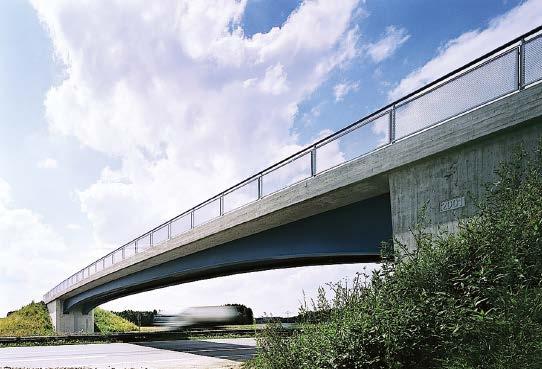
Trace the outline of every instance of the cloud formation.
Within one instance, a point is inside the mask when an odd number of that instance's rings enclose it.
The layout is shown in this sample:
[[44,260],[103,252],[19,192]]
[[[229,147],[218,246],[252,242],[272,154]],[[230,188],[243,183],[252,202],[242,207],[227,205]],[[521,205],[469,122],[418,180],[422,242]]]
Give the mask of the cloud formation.
[[342,101],[345,95],[346,96],[349,92],[353,91],[357,91],[359,88],[359,83],[357,82],[343,82],[345,83],[340,83],[335,85],[333,89],[334,94],[336,103],[337,102]]
[[[30,298],[36,301],[41,300],[42,295],[51,287],[50,280],[59,280],[69,272],[70,264],[66,262],[75,258],[70,254],[64,241],[52,227],[45,223],[40,215],[31,210],[14,206],[10,186],[6,181],[0,178],[0,239],[2,243],[0,250],[0,256],[5,262],[0,264],[0,278],[2,288],[0,302],[0,314],[4,314],[8,311],[18,308],[30,302]],[[43,278],[45,272],[48,278]]]
[[399,82],[397,86],[389,92],[389,99],[394,100],[403,96],[478,57],[488,52],[506,42],[540,25],[540,14],[542,14],[542,2],[537,0],[530,0],[491,20],[486,28],[468,31],[445,43],[438,51],[436,56],[421,67],[412,72]]
[[394,26],[387,26],[385,34],[378,42],[368,44],[365,49],[367,53],[374,63],[378,63],[388,58],[393,55],[398,48],[407,41],[410,37],[406,29],[402,28],[397,28]]
[[[95,183],[77,192],[81,208],[91,222],[97,247],[112,249],[273,162],[301,148],[301,143],[291,129],[300,104],[326,80],[332,71],[346,64],[358,55],[358,30],[351,22],[359,0],[325,0],[305,1],[278,27],[246,37],[241,22],[247,1],[222,0],[192,1],[73,2],[61,0],[52,2],[34,1],[33,5],[52,40],[57,57],[64,66],[65,79],[48,91],[45,103],[48,126],[51,134],[74,137],[83,145],[105,154],[121,164],[104,168]],[[177,296],[196,287],[201,304],[222,303],[231,296],[248,296],[246,302],[261,312],[279,309],[270,303],[277,291],[273,282],[278,274],[285,285],[280,287],[296,307],[295,296],[307,281],[300,270],[282,270],[260,275],[249,280],[245,276],[231,277],[238,283],[224,287],[228,279],[208,281],[174,290]],[[315,267],[307,271],[316,285],[350,274],[359,266],[340,267]],[[149,301],[171,304],[173,291],[169,288],[152,292],[153,298],[134,296],[127,298],[128,304],[140,306]],[[294,179],[311,166],[309,160],[286,168],[265,188]],[[342,157],[336,145],[318,160],[336,162]],[[120,309],[126,302],[120,300],[110,303]]]
[[46,158],[39,161],[38,160],[37,166],[38,168],[45,169],[54,169],[58,168],[58,162],[54,159],[50,158]]
[[122,164],[117,168],[105,168],[97,182],[79,193],[82,208],[94,226],[96,240],[100,243],[118,245],[164,219],[176,214],[270,163],[300,148],[297,137],[290,132],[299,104],[325,80],[331,71],[357,56],[358,31],[350,22],[358,0],[332,1],[328,0],[308,1],[301,4],[280,27],[248,37],[244,35],[241,22],[246,2],[217,0],[204,2],[182,1],[113,3],[100,1],[79,3],[65,1],[33,3],[53,42],[57,55],[65,65],[66,79],[49,90],[45,103],[48,123],[51,133],[76,137],[82,144],[119,159]]

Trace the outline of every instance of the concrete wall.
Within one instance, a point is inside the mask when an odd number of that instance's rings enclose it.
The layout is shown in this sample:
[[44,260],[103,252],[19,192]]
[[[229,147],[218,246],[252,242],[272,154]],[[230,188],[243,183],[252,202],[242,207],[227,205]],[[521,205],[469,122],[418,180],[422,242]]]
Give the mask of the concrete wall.
[[82,309],[73,309],[67,315],[63,311],[62,301],[58,300],[53,300],[47,304],[47,306],[53,327],[57,333],[61,334],[68,333],[94,333],[94,310],[92,310],[87,314],[83,314]]
[[495,171],[501,162],[509,160],[514,153],[514,148],[521,144],[529,152],[534,152],[542,135],[542,119],[538,118],[525,125],[518,126],[458,147],[450,151],[429,157],[390,173],[389,179],[394,237],[412,250],[416,245],[411,229],[419,222],[422,215],[431,223],[422,228],[433,233],[439,230],[453,232],[457,230],[459,219],[471,216],[477,212],[476,201],[484,197],[486,183],[495,181],[497,177]]

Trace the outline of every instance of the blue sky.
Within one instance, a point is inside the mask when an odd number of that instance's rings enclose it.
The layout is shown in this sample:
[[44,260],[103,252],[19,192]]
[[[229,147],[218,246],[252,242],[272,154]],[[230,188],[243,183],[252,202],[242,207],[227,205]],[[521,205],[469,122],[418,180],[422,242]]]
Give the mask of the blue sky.
[[[0,294],[10,297],[0,302],[0,315],[39,297],[62,278],[151,227],[322,136],[336,130],[424,83],[541,23],[542,7],[541,0],[421,1],[298,1],[196,2],[165,2],[151,6],[146,2],[86,2],[13,0],[0,2],[0,220],[0,237],[5,243],[0,249]],[[107,305],[112,308],[172,308],[170,295],[179,298],[183,306],[235,302],[253,305],[257,313],[282,314],[295,311],[302,288],[312,294],[319,284],[351,276],[363,266],[351,265],[263,272],[194,283],[121,299]],[[285,292],[271,282],[279,277],[286,282]]]

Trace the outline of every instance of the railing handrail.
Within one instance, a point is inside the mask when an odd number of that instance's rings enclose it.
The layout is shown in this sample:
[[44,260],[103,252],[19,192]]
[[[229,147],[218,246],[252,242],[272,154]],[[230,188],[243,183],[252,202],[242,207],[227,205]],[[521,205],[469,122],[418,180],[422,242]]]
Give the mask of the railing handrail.
[[[527,38],[536,34],[542,31],[542,24],[471,61],[432,81],[370,113],[335,132],[328,135],[306,146],[298,151],[275,163],[246,178],[213,196],[203,201],[181,213],[163,222],[146,232],[110,252],[98,260],[94,261],[76,272],[55,286],[49,293],[60,286],[66,281],[76,276],[83,271],[128,246],[147,236],[150,236],[156,231],[166,226],[176,220],[188,215],[210,203],[219,199],[234,191],[291,162],[298,158],[310,153],[316,148],[320,147],[325,143],[333,141],[357,126],[369,123],[383,116],[389,111],[402,104],[408,103],[411,98],[420,96],[442,83],[449,82],[452,77],[457,77],[478,67],[478,64],[482,62],[489,62],[491,57],[495,56],[502,51],[512,47],[516,44],[525,42]],[[474,66],[475,68],[469,69]]]

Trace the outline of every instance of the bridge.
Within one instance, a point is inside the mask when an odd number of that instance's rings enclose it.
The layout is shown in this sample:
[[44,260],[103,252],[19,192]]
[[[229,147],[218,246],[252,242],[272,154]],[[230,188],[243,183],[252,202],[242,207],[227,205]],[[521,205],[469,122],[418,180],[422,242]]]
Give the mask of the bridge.
[[542,27],[538,27],[435,81],[397,100],[262,171],[138,237],[78,271],[44,295],[55,329],[59,332],[94,332],[93,308],[113,299],[170,285],[244,272],[306,265],[379,261],[381,241],[396,239],[411,248],[416,246],[410,230],[418,221],[419,210],[425,207],[425,215],[431,222],[425,227],[432,232],[438,227],[455,231],[459,220],[477,213],[474,198],[483,194],[484,184],[495,178],[494,168],[512,155],[511,146],[520,144],[533,151],[542,135]]

